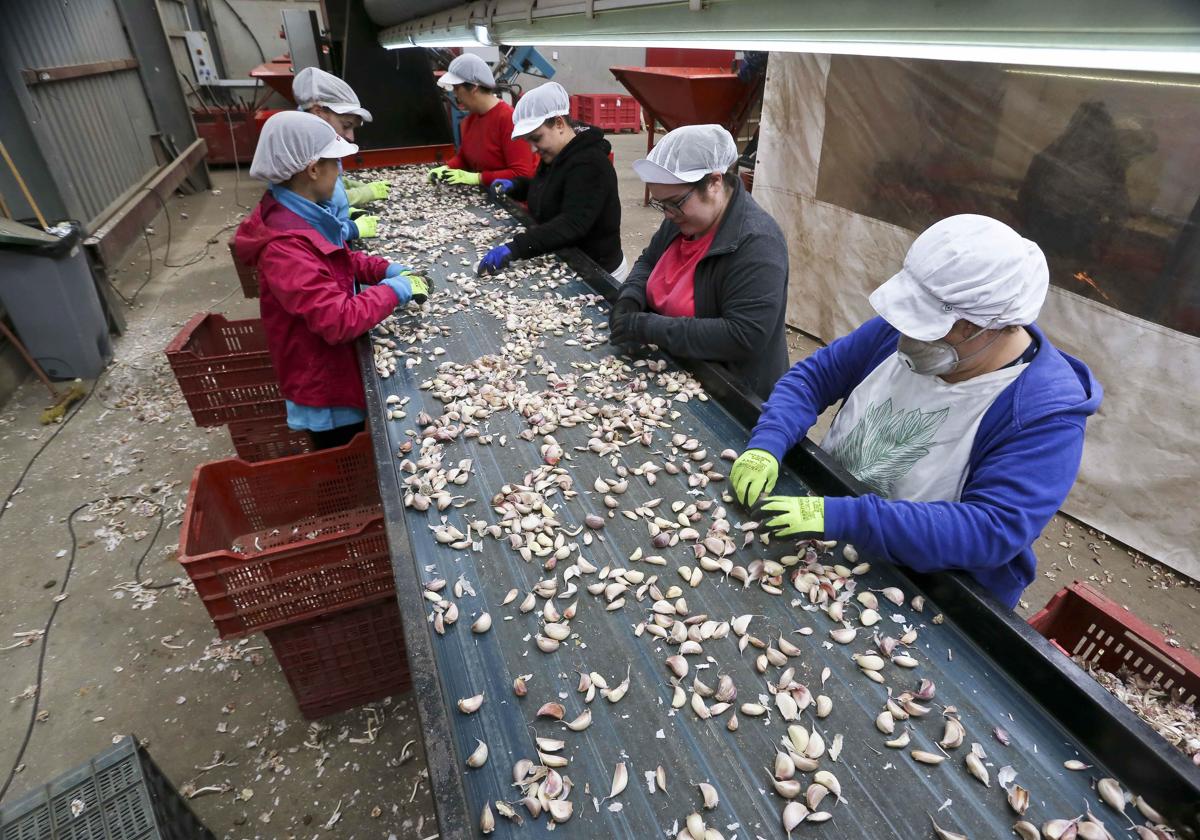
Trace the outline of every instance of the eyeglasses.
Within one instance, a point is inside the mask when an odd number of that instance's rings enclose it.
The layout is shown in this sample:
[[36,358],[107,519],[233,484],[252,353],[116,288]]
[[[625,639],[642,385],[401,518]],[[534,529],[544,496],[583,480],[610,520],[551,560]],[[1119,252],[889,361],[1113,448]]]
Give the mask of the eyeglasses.
[[691,195],[697,188],[698,185],[694,185],[685,192],[680,197],[673,199],[665,199],[661,200],[653,199],[649,199],[648,206],[660,212],[673,215],[682,214],[683,210],[683,206]]

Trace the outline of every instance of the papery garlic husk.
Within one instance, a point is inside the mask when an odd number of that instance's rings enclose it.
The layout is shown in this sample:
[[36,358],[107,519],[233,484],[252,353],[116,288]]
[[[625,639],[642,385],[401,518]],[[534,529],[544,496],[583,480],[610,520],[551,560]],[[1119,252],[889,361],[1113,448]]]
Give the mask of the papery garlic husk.
[[1027,809],[1029,804],[1029,792],[1019,785],[1014,784],[1008,789],[1007,800],[1011,808],[1019,815],[1023,815]]

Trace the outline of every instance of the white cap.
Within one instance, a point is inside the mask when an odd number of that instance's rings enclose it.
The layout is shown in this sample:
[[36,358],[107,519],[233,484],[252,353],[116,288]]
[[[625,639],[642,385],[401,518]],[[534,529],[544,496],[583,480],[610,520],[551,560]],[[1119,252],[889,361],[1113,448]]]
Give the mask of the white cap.
[[494,89],[496,84],[492,71],[484,60],[475,54],[465,53],[452,60],[446,72],[438,81],[438,85],[448,89],[458,84],[473,84],[482,86],[489,89]]
[[903,334],[917,340],[930,341],[943,338],[959,318],[980,326],[994,329],[1014,325],[1027,325],[1036,320],[1047,294],[1049,274],[1045,256],[1038,246],[998,220],[982,215],[965,214],[952,216],[932,225],[915,240],[905,257],[902,269],[872,293],[869,299],[876,312]]
[[646,159],[637,160],[633,164],[634,171],[643,182],[654,184],[671,184],[694,183],[710,173],[724,173],[738,159],[738,152],[733,138],[725,128],[715,124],[683,126],[667,133],[653,148]]
[[300,71],[294,78],[292,87],[293,95],[298,105],[305,110],[319,105],[339,114],[353,114],[359,116],[365,122],[372,122],[372,114],[361,106],[358,97],[350,86],[341,78],[315,67],[309,67]]
[[514,123],[512,139],[517,139],[534,131],[548,119],[555,116],[565,116],[570,114],[570,101],[566,91],[559,83],[549,82],[523,95],[515,107],[512,118]]
[[272,115],[265,123],[258,140],[249,173],[251,177],[274,184],[284,183],[317,159],[341,158],[357,153],[358,146],[343,140],[326,121],[312,114],[300,111],[288,110]]

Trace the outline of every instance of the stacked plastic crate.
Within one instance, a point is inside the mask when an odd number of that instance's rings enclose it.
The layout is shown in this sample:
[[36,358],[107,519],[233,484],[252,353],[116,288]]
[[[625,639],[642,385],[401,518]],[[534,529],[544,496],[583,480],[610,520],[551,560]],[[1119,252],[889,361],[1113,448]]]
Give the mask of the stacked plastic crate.
[[370,438],[364,432],[346,446],[252,464],[234,458],[201,465],[194,473],[181,532],[179,557],[222,639],[231,639],[264,630],[303,714],[311,720],[410,689],[411,685]]
[[345,447],[310,453],[309,435],[288,430],[285,409],[260,320],[229,320],[220,314],[200,313],[190,319],[165,351],[197,425],[228,425],[238,458],[200,465],[193,476],[180,541],[180,559],[221,637],[227,639],[264,631],[304,716],[314,719],[408,690],[411,686],[369,436],[362,434]]
[[260,319],[230,320],[217,313],[198,313],[189,320],[167,347],[166,354],[196,424],[203,427],[227,425],[235,449],[240,457],[248,461],[259,461],[302,453],[311,449],[308,434],[293,432],[287,427],[285,406],[267,348],[266,335]]
[[608,132],[639,132],[642,127],[642,118],[640,105],[634,98],[626,94],[577,94],[570,97],[572,118],[580,122],[596,126]]

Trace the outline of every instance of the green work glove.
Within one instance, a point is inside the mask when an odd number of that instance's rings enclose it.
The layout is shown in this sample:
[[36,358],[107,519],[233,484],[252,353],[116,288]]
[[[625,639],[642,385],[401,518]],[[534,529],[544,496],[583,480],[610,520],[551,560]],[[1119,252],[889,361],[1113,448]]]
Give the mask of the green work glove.
[[360,239],[373,238],[378,237],[378,217],[371,215],[363,215],[356,218],[353,222],[358,231]]
[[760,449],[750,449],[743,453],[734,463],[730,476],[735,498],[745,507],[751,507],[763,493],[769,493],[774,489],[779,473],[779,462],[771,453]]
[[388,198],[390,186],[386,181],[377,181],[369,183],[347,186],[346,190],[349,203],[353,207],[374,201]]
[[428,174],[429,182],[444,181],[447,173],[451,171],[448,166],[443,165],[431,169]]
[[824,517],[825,497],[801,496],[766,496],[755,508],[756,513],[763,525],[773,536],[781,538],[794,537],[800,539],[823,537],[825,528]]
[[422,276],[406,271],[399,273],[409,280],[412,293],[411,300],[419,305],[424,304],[428,298],[432,288],[432,283]]
[[482,182],[482,174],[456,169],[449,169],[444,176],[444,180],[448,183],[458,185],[479,186]]

